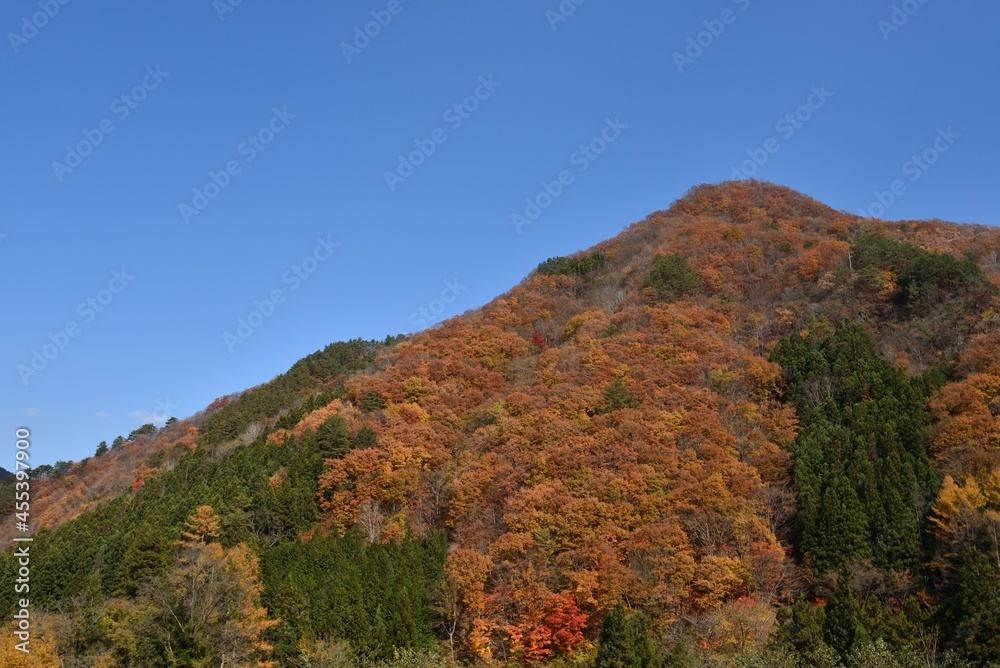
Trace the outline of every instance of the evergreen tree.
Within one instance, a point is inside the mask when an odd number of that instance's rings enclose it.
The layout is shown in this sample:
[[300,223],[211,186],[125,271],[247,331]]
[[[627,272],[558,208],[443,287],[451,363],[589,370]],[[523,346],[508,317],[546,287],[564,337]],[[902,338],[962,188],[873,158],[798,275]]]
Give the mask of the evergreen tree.
[[964,554],[965,565],[962,572],[961,583],[955,605],[958,621],[956,629],[956,640],[959,647],[970,659],[979,662],[1000,662],[1000,573],[995,565],[991,563],[976,549],[970,549]]
[[602,267],[605,262],[605,254],[601,252],[597,252],[578,258],[555,257],[551,258],[538,265],[537,271],[546,276],[559,275],[573,275],[584,276]]
[[139,529],[137,534],[124,553],[123,562],[123,574],[120,586],[122,592],[134,597],[139,590],[141,585],[146,581],[161,574],[170,563],[171,555],[171,544],[161,529],[148,525],[144,525]]
[[633,408],[638,406],[638,402],[634,396],[630,393],[626,385],[621,377],[617,377],[612,383],[607,386],[603,392],[603,396],[605,404],[602,412],[610,412],[624,408]]
[[778,646],[791,648],[793,654],[801,659],[801,665],[813,668],[841,668],[837,653],[826,643],[826,606],[814,605],[806,600],[799,600],[790,609],[780,610],[778,614],[784,617],[777,636]]
[[359,429],[352,442],[352,449],[365,449],[375,447],[377,444],[377,433],[370,427],[364,426]]
[[669,253],[656,257],[653,269],[644,282],[643,287],[652,289],[657,301],[664,302],[671,302],[697,291],[701,287],[701,282],[697,274],[690,265],[686,257],[679,254]]
[[326,458],[342,458],[351,450],[351,441],[344,418],[336,414],[326,419],[316,430],[316,440],[320,453]]
[[850,584],[850,577],[846,569],[842,569],[838,577],[838,581],[832,600],[828,603],[825,618],[825,642],[838,653],[844,660],[859,646],[871,640],[863,620],[862,607]]
[[385,408],[386,404],[385,400],[377,393],[372,391],[365,394],[360,400],[359,406],[362,411],[367,412],[373,412]]
[[795,404],[801,420],[799,433],[793,445],[793,485],[801,511],[800,547],[807,563],[820,572],[832,570],[859,558],[872,557],[878,567],[920,571],[922,521],[938,484],[927,453],[924,431],[928,421],[926,401],[934,386],[922,378],[909,379],[881,358],[874,342],[862,326],[842,325],[830,336],[819,341],[796,335],[779,343],[771,357],[782,366],[787,398]]
[[649,668],[658,665],[655,647],[652,640],[648,623],[641,615],[629,614],[620,602],[605,615],[599,638],[599,648],[594,668]]

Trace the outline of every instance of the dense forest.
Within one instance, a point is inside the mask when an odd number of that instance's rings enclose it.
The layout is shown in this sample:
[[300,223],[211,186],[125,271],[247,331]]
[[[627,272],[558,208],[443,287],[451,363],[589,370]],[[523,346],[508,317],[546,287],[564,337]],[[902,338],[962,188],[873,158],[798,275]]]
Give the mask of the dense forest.
[[[127,668],[265,666],[298,668],[538,665],[592,667],[1000,667],[1000,229],[935,221],[888,223],[835,211],[787,188],[747,181],[696,187],[679,201],[590,250],[546,260],[518,286],[483,307],[411,336],[333,343],[264,385],[217,400],[196,416],[142,427],[96,446],[94,457],[32,470],[31,655],[14,650],[11,623],[0,646],[0,666]],[[0,580],[15,582],[14,477],[1,480]],[[9,621],[23,595],[0,588],[0,613]]]

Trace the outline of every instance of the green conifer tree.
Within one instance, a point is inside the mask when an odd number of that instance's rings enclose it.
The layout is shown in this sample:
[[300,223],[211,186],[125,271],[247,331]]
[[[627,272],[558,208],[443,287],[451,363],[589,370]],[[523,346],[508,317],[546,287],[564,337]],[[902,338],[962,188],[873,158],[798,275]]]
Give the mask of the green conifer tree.
[[1000,573],[995,565],[991,563],[976,549],[970,549],[964,555],[965,565],[962,572],[961,583],[955,605],[958,622],[956,629],[956,639],[959,647],[969,659],[984,664],[991,662],[1000,662]]
[[595,668],[649,668],[658,665],[655,646],[652,640],[648,623],[641,615],[629,614],[620,602],[605,615],[599,638],[599,647]]

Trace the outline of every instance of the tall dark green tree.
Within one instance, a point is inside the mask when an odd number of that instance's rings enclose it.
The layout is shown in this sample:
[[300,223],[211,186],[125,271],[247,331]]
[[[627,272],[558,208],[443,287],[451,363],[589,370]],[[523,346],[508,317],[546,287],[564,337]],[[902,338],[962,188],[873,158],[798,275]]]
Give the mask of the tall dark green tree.
[[993,662],[1000,663],[1000,571],[976,549],[970,549],[965,554],[961,583],[955,603],[955,610],[958,621],[955,634],[958,647],[971,659],[982,663]]
[[610,412],[624,408],[633,408],[639,405],[636,398],[631,394],[622,378],[618,377],[611,383],[607,386],[603,392],[604,406],[602,412]]
[[924,434],[929,419],[925,404],[935,384],[923,378],[908,378],[880,356],[873,340],[861,325],[843,324],[830,336],[821,340],[795,335],[778,344],[772,358],[782,366],[787,399],[795,404],[800,417],[800,431],[793,445],[793,486],[799,503],[801,524],[800,548],[807,563],[820,572],[834,570],[851,561],[871,557],[877,566],[918,572],[921,567],[921,536],[923,519],[936,491],[937,479],[929,460]]
[[599,638],[599,648],[594,668],[650,668],[659,664],[656,648],[652,639],[648,622],[642,614],[630,614],[620,602],[604,617]]
[[801,659],[801,665],[818,668],[840,668],[841,665],[837,654],[826,642],[827,619],[825,606],[815,605],[807,600],[799,600],[793,606],[778,611],[783,620],[775,640],[778,646],[790,649],[793,654]]
[[316,440],[320,453],[327,458],[342,458],[350,451],[352,443],[344,418],[337,414],[326,419],[316,430]]
[[162,574],[170,564],[172,553],[171,542],[160,528],[144,524],[138,530],[125,551],[123,559],[123,571],[119,589],[124,593],[134,596],[145,582]]
[[657,301],[666,302],[671,302],[697,291],[701,287],[701,282],[697,274],[693,269],[684,255],[671,253],[658,256],[655,260],[653,268],[643,284],[643,288],[651,288]]
[[850,577],[846,569],[842,569],[839,575],[835,592],[826,609],[824,630],[826,643],[845,659],[858,647],[872,640],[864,623],[864,616],[861,603],[850,585]]
[[365,449],[375,447],[377,444],[377,433],[370,427],[364,426],[359,429],[352,442],[352,449]]

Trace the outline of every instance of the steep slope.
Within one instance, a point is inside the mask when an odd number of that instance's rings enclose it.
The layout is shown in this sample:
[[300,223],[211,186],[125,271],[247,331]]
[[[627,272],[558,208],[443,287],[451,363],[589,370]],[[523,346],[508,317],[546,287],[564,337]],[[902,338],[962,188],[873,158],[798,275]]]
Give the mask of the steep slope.
[[[736,619],[753,618],[758,632],[766,635],[773,604],[789,595],[793,568],[779,537],[788,541],[790,449],[796,433],[795,410],[780,400],[781,370],[767,356],[781,338],[800,331],[814,336],[842,319],[865,323],[885,356],[915,374],[954,356],[976,332],[995,332],[995,297],[977,289],[935,284],[919,303],[899,304],[892,268],[874,262],[852,271],[852,243],[876,233],[915,243],[927,250],[989,258],[996,270],[997,231],[935,223],[889,225],[840,214],[788,190],[755,183],[698,188],[667,212],[659,213],[571,261],[550,260],[520,286],[474,313],[398,344],[376,363],[384,370],[348,380],[346,400],[326,410],[345,416],[352,430],[365,425],[377,431],[380,447],[353,452],[330,464],[320,483],[325,527],[340,532],[359,525],[375,541],[446,525],[455,544],[447,567],[467,606],[468,644],[482,659],[510,656],[536,660],[561,651],[545,619],[579,612],[590,622],[621,598],[652,615],[654,624],[667,626],[703,614],[697,634],[708,644],[727,643]],[[356,407],[373,395],[387,407],[371,415]],[[697,274],[697,289],[684,277],[683,257]]]
[[[345,377],[369,364],[380,347],[390,345],[395,340],[390,337],[383,342],[357,340],[333,344],[300,360],[287,372],[260,386],[217,399],[202,412],[183,420],[168,418],[166,426],[157,429],[150,423],[134,430],[127,436],[118,436],[109,448],[105,442],[98,447],[96,456],[77,462],[58,462],[53,466],[36,467],[32,472],[32,525],[34,530],[55,528],[127,490],[136,490],[148,479],[173,469],[183,456],[194,451],[199,441],[212,444],[216,450],[251,442],[283,417],[287,420],[330,400]],[[6,515],[13,506],[13,487],[0,487],[0,516]],[[10,521],[0,526],[0,547],[7,547],[18,533]]]
[[[992,569],[989,536],[1000,536],[1000,359],[998,230],[936,222],[887,223],[840,213],[787,189],[753,181],[701,187],[614,238],[571,258],[551,258],[513,290],[485,306],[419,334],[337,358],[334,369],[294,383],[279,378],[158,437],[154,452],[175,452],[168,465],[148,457],[93,502],[132,489],[37,542],[49,608],[81,595],[92,572],[100,595],[144,599],[139,582],[169,567],[170,547],[149,547],[140,534],[155,518],[175,536],[198,505],[211,505],[220,516],[219,541],[249,546],[262,556],[263,602],[282,622],[263,632],[284,666],[316,650],[307,642],[333,635],[383,658],[395,647],[427,647],[435,634],[463,661],[532,663],[593,655],[602,619],[621,602],[674,661],[728,661],[777,637],[806,663],[838,660],[882,637],[893,651],[914,651],[921,633],[941,632],[972,661],[990,659],[979,640],[989,621],[962,627],[969,610],[937,606],[969,582],[1000,578],[1000,547]],[[423,573],[403,597],[371,610],[337,575],[320,575],[310,564],[348,552],[371,567],[356,577],[393,582],[401,567]],[[129,551],[163,556],[142,578],[125,566]],[[89,494],[85,466],[83,478],[58,482],[69,496]],[[54,499],[44,524],[54,526],[74,513]],[[57,553],[80,541],[73,568],[56,568]],[[852,604],[863,611],[847,633],[838,625]],[[322,597],[324,590],[341,591],[354,607]],[[847,508],[838,524],[823,521],[833,508]],[[358,608],[368,621],[344,622]],[[889,523],[895,508],[906,521]]]

